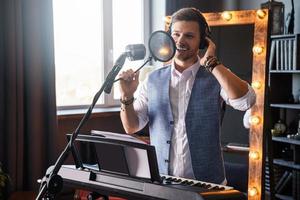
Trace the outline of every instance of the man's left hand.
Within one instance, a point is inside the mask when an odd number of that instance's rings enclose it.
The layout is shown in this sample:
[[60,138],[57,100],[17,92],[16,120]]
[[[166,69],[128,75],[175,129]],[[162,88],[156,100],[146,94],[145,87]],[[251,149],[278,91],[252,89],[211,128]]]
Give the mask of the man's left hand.
[[216,46],[214,42],[208,37],[206,37],[207,43],[208,41],[208,46],[206,51],[204,55],[200,60],[200,64],[203,65],[204,65],[205,62],[208,56],[215,56]]

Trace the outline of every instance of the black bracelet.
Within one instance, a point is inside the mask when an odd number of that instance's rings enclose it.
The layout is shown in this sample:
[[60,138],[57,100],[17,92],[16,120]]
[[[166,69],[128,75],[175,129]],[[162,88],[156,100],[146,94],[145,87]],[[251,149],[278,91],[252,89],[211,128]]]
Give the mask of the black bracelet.
[[208,56],[206,59],[206,60],[204,64],[205,69],[210,72],[212,72],[215,67],[221,64],[221,62],[216,58],[218,57],[212,56]]
[[134,97],[131,98],[127,100],[124,100],[120,99],[120,102],[125,105],[127,106],[133,103],[135,99]]
[[211,73],[215,67],[221,64],[221,62],[217,60],[216,61],[212,63],[208,66],[208,69]]

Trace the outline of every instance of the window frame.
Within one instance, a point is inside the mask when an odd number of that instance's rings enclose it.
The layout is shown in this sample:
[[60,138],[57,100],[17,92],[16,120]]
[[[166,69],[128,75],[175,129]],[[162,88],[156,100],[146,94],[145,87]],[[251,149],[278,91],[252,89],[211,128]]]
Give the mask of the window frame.
[[[103,37],[99,39],[102,40],[102,49],[103,55],[102,53],[103,61],[102,59],[103,65],[103,72],[99,78],[103,81],[99,86],[99,90],[104,82],[107,75],[110,71],[114,65],[112,49],[113,49],[113,34],[111,34],[113,31],[113,27],[112,4],[113,4],[111,0],[101,0],[103,11],[101,16],[102,20],[102,25]],[[142,6],[143,18],[142,22],[143,32],[142,36],[145,46],[147,46],[148,40],[150,33],[150,0],[142,0]],[[104,91],[100,97],[103,97],[103,104],[96,104],[94,108],[106,108],[119,106],[120,104],[119,100],[114,99],[114,87],[112,87],[111,93],[107,95]],[[83,104],[81,105],[71,105],[57,106],[57,111],[73,110],[80,109],[87,109],[90,105]],[[91,94],[94,95],[96,94]]]

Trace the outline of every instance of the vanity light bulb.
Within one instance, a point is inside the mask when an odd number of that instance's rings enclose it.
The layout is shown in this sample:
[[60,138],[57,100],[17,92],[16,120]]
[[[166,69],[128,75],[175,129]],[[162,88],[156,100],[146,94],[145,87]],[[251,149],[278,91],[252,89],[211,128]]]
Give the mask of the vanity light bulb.
[[166,24],[170,24],[171,20],[171,17],[169,16],[165,16],[164,19],[163,19]]
[[252,50],[255,54],[259,55],[263,52],[264,48],[262,46],[256,45],[255,45]]
[[262,85],[260,81],[255,81],[253,82],[252,82],[251,86],[256,89],[260,89]]
[[256,151],[250,151],[249,154],[249,158],[251,158],[253,160],[258,160],[259,158],[259,153]]
[[249,196],[253,197],[257,195],[258,193],[258,191],[256,187],[251,187],[253,188],[249,188],[248,191]]
[[257,12],[256,13],[259,19],[262,19],[266,16],[266,12],[262,10],[257,10]]
[[232,18],[232,14],[230,12],[226,11],[225,10],[222,14],[222,18],[227,21],[231,20]]
[[257,116],[251,116],[249,120],[249,123],[252,125],[258,125],[260,122],[260,118]]

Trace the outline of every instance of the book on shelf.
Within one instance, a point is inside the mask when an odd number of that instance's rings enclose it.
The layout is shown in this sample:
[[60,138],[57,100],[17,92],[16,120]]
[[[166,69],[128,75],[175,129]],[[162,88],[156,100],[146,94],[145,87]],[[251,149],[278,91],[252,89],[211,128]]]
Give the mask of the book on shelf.
[[280,48],[280,70],[285,70],[284,61],[284,40],[279,40],[280,44],[279,42]]
[[280,41],[279,40],[275,40],[276,46],[276,70],[281,70],[280,65]]
[[293,69],[293,65],[292,63],[293,57],[293,51],[292,53],[293,46],[293,40],[288,40],[288,65],[290,69]]
[[293,42],[293,70],[297,70],[297,55],[298,57],[297,52],[297,42],[296,38]]
[[275,42],[273,39],[271,42],[270,53],[269,68],[271,70],[272,70],[276,69],[274,65],[276,62],[275,58],[276,59],[275,53],[276,55]]
[[290,40],[284,40],[284,66],[285,70],[290,70],[288,64],[288,43],[289,45],[288,41]]

